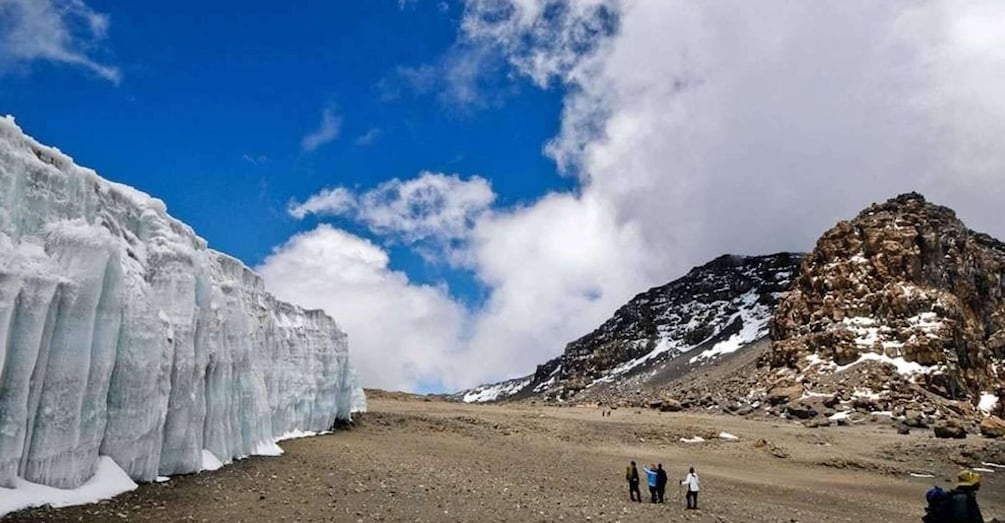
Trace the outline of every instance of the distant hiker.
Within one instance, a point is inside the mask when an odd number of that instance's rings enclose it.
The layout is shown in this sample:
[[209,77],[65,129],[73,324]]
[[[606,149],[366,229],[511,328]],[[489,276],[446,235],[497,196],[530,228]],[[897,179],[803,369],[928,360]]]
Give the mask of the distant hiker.
[[666,472],[662,466],[662,464],[658,464],[656,472],[657,474],[657,487],[656,491],[658,503],[664,503],[665,492],[668,481],[668,476]]
[[699,478],[693,467],[691,467],[688,474],[681,483],[681,484],[686,486],[687,492],[686,491],[687,509],[698,509]]
[[651,496],[651,502],[655,504],[657,501],[658,475],[654,464],[651,464],[643,467],[647,475],[647,482]]
[[639,486],[640,482],[640,477],[635,462],[631,461],[630,465],[626,470],[626,480],[629,485],[630,500],[633,501],[641,502],[641,494]]
[[958,475],[956,488],[947,493],[938,487],[934,487],[926,493],[926,499],[928,503],[923,519],[924,523],[984,523],[975,495],[980,487],[981,475],[970,470],[964,470]]

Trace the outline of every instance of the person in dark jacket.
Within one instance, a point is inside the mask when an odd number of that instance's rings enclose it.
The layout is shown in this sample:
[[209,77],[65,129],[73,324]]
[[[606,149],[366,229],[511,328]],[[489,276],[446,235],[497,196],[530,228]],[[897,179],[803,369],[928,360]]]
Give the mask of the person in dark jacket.
[[958,475],[956,488],[946,493],[935,496],[929,500],[929,506],[926,516],[922,519],[927,523],[985,523],[976,499],[976,492],[980,489],[981,477],[978,473],[968,470],[964,470]]
[[626,470],[626,480],[629,486],[630,500],[633,501],[641,502],[641,494],[639,486],[640,484],[640,477],[635,462],[631,461],[629,466]]
[[665,494],[666,488],[668,481],[668,476],[666,472],[662,466],[662,464],[658,464],[656,474],[657,472],[657,484],[656,491],[658,503],[664,503]]

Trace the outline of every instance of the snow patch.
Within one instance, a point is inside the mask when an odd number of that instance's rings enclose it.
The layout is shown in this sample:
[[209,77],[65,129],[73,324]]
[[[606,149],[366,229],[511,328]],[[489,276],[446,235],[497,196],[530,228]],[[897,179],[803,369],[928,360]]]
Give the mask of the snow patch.
[[911,362],[907,361],[902,357],[890,357],[883,354],[879,354],[872,352],[865,352],[855,361],[846,365],[836,367],[834,372],[842,372],[852,367],[867,361],[875,361],[892,365],[895,367],[898,374],[912,376],[910,375],[928,374],[938,369],[937,366],[926,367],[916,362]]
[[690,443],[702,443],[706,441],[704,438],[697,436],[693,436],[695,437],[687,438],[680,438],[680,442],[692,444]]
[[719,435],[719,439],[725,441],[739,441],[740,438],[734,435],[727,432],[720,432]]
[[985,393],[981,395],[978,406],[979,410],[986,415],[989,415],[995,408],[1000,400],[995,394]]
[[210,451],[206,449],[202,449],[201,471],[214,471],[223,467],[223,463]]
[[255,448],[252,453],[252,455],[261,456],[270,456],[274,457],[283,455],[284,451],[274,442],[260,442]]
[[282,435],[276,438],[275,442],[278,443],[282,441],[316,436],[330,434],[330,431],[323,431],[319,432],[309,431],[293,430]]
[[494,401],[511,396],[528,386],[531,382],[533,378],[528,378],[521,380],[509,381],[487,386],[479,387],[470,391],[463,396],[462,401],[466,403],[481,403]]
[[29,482],[15,477],[15,489],[0,488],[0,516],[15,511],[37,506],[50,505],[54,507],[64,507],[92,503],[110,498],[137,488],[137,484],[108,456],[100,456],[93,476],[80,486],[73,489],[59,489]]

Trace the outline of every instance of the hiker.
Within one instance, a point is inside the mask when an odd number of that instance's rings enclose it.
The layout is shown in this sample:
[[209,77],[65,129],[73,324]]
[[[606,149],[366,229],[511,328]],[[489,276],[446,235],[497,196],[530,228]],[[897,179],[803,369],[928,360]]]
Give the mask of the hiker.
[[957,476],[957,487],[947,493],[937,486],[931,489],[926,493],[927,505],[923,523],[984,523],[975,495],[980,487],[981,475],[970,470],[964,470]]
[[647,475],[647,482],[651,497],[651,503],[657,503],[657,495],[658,477],[657,470],[653,464],[643,467]]
[[641,493],[639,488],[640,478],[635,462],[631,461],[630,465],[626,470],[626,480],[629,485],[630,500],[633,501],[641,502]]
[[687,509],[698,509],[699,478],[693,466],[691,467],[688,474],[681,483],[681,485],[686,485],[687,491],[686,495],[687,505]]
[[666,472],[662,466],[662,464],[658,464],[656,472],[657,474],[657,486],[656,491],[658,503],[664,503],[665,494],[666,488],[668,481],[668,476]]

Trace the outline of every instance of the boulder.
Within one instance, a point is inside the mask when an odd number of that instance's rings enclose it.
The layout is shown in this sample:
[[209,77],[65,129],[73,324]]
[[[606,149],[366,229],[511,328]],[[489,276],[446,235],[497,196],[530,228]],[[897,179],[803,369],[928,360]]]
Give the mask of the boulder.
[[908,410],[904,415],[903,424],[908,427],[917,428],[926,428],[928,425],[924,416],[919,411]]
[[802,385],[785,386],[777,386],[768,391],[767,398],[768,402],[772,405],[779,405],[795,401],[801,398],[803,393]]
[[665,412],[678,412],[683,410],[683,405],[678,401],[671,399],[665,399],[661,402],[661,406],[659,407],[660,411]]
[[741,416],[745,416],[750,414],[753,412],[753,408],[749,406],[743,406],[734,412],[735,415]]
[[985,418],[980,425],[980,431],[981,435],[991,438],[1000,438],[1005,436],[1005,420],[993,415]]
[[950,438],[955,439],[962,439],[966,438],[967,433],[965,428],[960,423],[953,420],[943,420],[935,424],[933,430],[936,437],[946,439]]
[[795,418],[803,420],[814,418],[820,413],[811,406],[803,402],[797,402],[788,405],[786,409],[787,414]]

